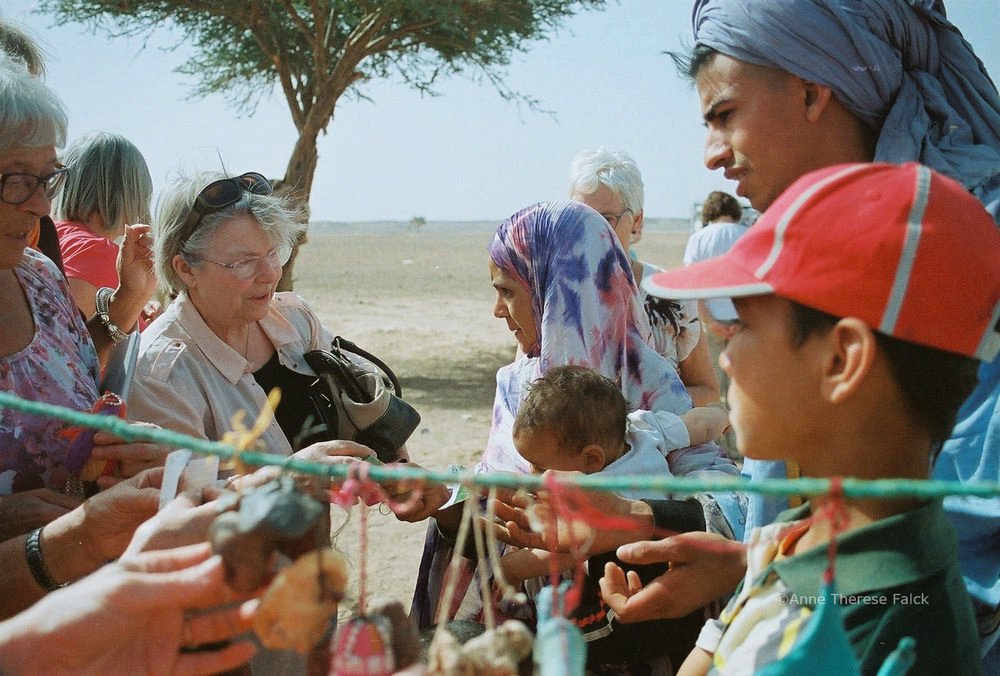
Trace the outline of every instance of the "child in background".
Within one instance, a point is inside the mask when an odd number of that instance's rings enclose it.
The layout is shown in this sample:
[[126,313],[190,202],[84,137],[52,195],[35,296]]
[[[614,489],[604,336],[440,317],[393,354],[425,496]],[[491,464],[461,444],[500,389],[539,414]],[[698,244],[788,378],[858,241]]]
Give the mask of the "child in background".
[[[720,361],[730,378],[729,404],[738,447],[747,458],[796,461],[805,477],[849,476],[864,479],[928,479],[935,456],[951,433],[959,407],[975,386],[977,359],[992,360],[1000,347],[1000,234],[988,213],[961,185],[919,164],[866,164],[837,165],[809,174],[794,183],[724,256],[653,276],[645,286],[650,293],[672,298],[733,297],[740,323]],[[765,665],[808,655],[810,646],[801,643],[820,604],[834,602],[861,673],[875,673],[904,636],[917,641],[913,674],[979,673],[978,642],[972,609],[958,565],[955,534],[938,501],[906,497],[887,499],[812,497],[805,506],[784,513],[777,523],[754,530],[748,539],[747,572],[742,585],[719,618],[706,624],[680,674],[754,673]],[[604,588],[608,597],[642,594],[620,571],[608,565]],[[829,599],[819,594],[831,540],[835,540],[834,578],[837,590]]]
[[[729,463],[707,468],[695,456],[714,451],[696,447],[721,436],[728,427],[728,414],[721,405],[697,407],[680,416],[666,412],[630,411],[618,385],[591,369],[572,365],[553,368],[533,383],[513,423],[513,440],[518,452],[539,472],[549,469],[618,476],[737,476],[737,470]],[[689,652],[705,613],[701,610],[677,621],[655,621],[625,625],[616,624],[598,595],[597,580],[613,553],[591,557],[585,564],[595,577],[586,576],[581,605],[572,616],[588,643],[588,668],[595,673],[641,673],[669,668],[661,661]],[[519,549],[503,555],[500,565],[506,579],[515,584],[526,582],[529,593],[546,584],[553,567],[561,571],[572,571],[577,562],[572,554],[550,552],[539,549]],[[705,530],[705,523],[686,518],[668,525],[676,531]],[[658,491],[628,490],[621,494],[634,499],[658,499],[669,497]],[[663,566],[642,566],[637,571],[644,580],[663,573]]]

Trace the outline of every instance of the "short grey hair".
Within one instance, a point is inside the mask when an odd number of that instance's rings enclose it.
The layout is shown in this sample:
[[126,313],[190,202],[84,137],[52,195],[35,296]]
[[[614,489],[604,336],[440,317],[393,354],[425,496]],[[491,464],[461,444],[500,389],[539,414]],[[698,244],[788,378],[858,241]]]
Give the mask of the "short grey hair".
[[601,185],[605,185],[621,197],[625,206],[635,215],[644,208],[644,191],[641,173],[633,158],[621,151],[610,151],[601,147],[582,151],[572,160],[570,168],[570,196],[577,194],[588,195],[597,191]]
[[96,211],[103,219],[105,229],[110,232],[121,230],[125,224],[148,223],[150,216],[150,204],[153,186],[149,170],[144,158],[136,146],[122,136],[106,132],[98,132],[83,137],[69,146],[62,160],[71,170],[54,206],[54,219],[84,222]]
[[[205,172],[189,177],[182,177],[162,191],[158,199],[154,220],[155,242],[155,266],[161,290],[168,294],[175,294],[185,290],[186,286],[173,268],[172,259],[181,253],[202,254],[215,231],[231,219],[245,215],[252,217],[267,234],[275,247],[295,244],[306,229],[306,219],[302,210],[290,198],[276,195],[262,195],[245,192],[239,201],[228,207],[205,215],[192,233],[184,240],[184,225],[201,190],[212,182],[229,177],[219,172]],[[188,260],[194,266],[200,265],[202,261]]]
[[0,156],[16,150],[42,148],[50,146],[60,148],[65,144],[68,122],[66,111],[60,98],[40,80],[31,75],[23,63],[11,59],[0,53]]

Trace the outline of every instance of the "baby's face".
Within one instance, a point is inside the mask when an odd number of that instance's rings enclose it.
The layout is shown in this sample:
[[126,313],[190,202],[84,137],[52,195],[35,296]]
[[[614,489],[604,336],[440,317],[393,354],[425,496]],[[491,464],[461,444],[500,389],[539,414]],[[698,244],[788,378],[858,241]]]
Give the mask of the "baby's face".
[[588,472],[587,468],[581,454],[571,452],[561,446],[555,433],[547,428],[541,427],[528,430],[521,430],[513,439],[515,447],[520,455],[531,464],[534,472],[539,473],[549,470]]

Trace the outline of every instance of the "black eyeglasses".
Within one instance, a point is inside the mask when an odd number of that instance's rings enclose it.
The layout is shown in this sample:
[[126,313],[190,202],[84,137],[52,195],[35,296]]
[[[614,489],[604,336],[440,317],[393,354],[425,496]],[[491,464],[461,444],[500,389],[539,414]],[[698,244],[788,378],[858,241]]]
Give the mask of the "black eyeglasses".
[[180,240],[184,244],[205,216],[221,210],[238,202],[242,199],[244,192],[261,195],[269,195],[274,191],[270,182],[261,174],[254,172],[248,172],[236,177],[221,179],[209,184],[199,192],[188,216],[182,228],[183,236]]
[[51,201],[61,188],[66,176],[69,171],[69,167],[59,167],[53,173],[43,176],[25,173],[8,173],[0,175],[0,201],[13,205],[20,205],[29,200],[40,186],[43,188],[46,199]]

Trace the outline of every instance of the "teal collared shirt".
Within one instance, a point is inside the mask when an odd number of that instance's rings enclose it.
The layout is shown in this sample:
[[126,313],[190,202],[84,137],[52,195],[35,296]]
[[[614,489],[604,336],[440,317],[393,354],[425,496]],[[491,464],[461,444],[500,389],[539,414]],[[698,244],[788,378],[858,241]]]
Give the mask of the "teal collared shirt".
[[[977,633],[972,608],[958,565],[955,532],[943,513],[940,501],[931,501],[913,510],[886,518],[838,537],[834,572],[837,588],[835,600],[842,610],[844,626],[863,673],[874,673],[903,636],[916,639],[917,660],[909,674],[978,674],[980,670]],[[823,573],[828,563],[828,549],[824,544],[772,563],[757,580],[764,580],[773,571],[794,594],[804,598],[818,597]],[[808,505],[781,514],[780,521],[792,521],[809,517]]]

